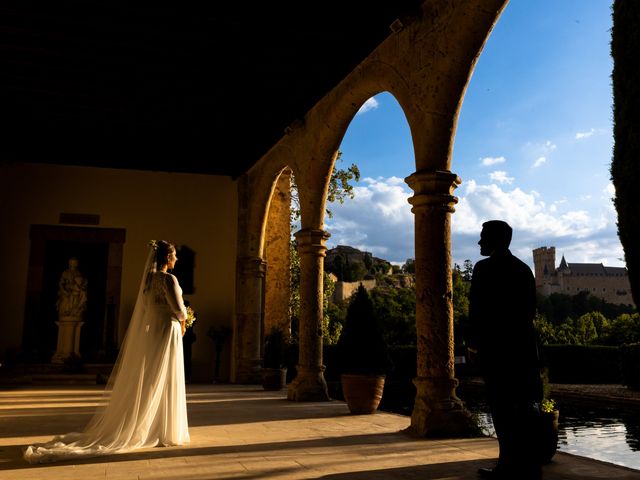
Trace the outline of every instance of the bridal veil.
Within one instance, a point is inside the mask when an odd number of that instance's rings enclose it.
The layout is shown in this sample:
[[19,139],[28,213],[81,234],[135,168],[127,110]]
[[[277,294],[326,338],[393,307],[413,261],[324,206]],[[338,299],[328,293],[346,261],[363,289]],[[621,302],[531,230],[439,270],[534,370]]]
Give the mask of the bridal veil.
[[[26,447],[24,458],[31,463],[40,463],[125,452],[135,449],[160,445],[181,445],[189,442],[181,330],[179,320],[186,318],[181,290],[174,276],[156,270],[155,250],[152,246],[148,256],[133,313],[120,351],[105,390],[103,406],[99,407],[83,432],[76,432],[56,437],[44,444]],[[154,295],[154,282],[162,282],[164,290],[170,301],[158,301],[157,288]]]

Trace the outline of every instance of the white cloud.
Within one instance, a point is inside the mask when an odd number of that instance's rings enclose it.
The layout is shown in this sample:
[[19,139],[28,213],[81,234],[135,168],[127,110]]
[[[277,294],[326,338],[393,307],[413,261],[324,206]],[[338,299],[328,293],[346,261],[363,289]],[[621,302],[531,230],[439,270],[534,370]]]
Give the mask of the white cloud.
[[535,161],[532,167],[534,168],[538,168],[545,163],[546,163],[547,159],[546,157],[542,156],[535,160]]
[[376,109],[378,108],[379,104],[379,102],[374,98],[376,97],[371,97],[362,105],[356,114],[357,115],[363,114],[371,110]]
[[603,191],[603,192],[607,197],[608,198],[612,198],[615,196],[616,192],[615,187],[611,181],[605,188]]
[[514,177],[508,177],[506,171],[494,171],[489,174],[489,178],[493,181],[498,183],[505,184],[503,183],[509,184],[513,183],[514,179]]
[[498,164],[504,163],[506,160],[504,156],[499,156],[501,157],[485,157],[480,159],[483,166],[490,166]]
[[588,138],[594,135],[596,131],[593,127],[589,131],[585,132],[577,132],[575,135],[575,139],[578,140]]
[[354,198],[346,201],[343,205],[331,205],[330,208],[334,215],[332,219],[326,219],[327,229],[332,235],[327,243],[330,248],[336,245],[349,245],[367,251],[390,261],[403,262],[408,258],[413,257],[414,227],[414,219],[408,199],[412,194],[407,185],[399,177],[375,178],[366,177],[354,189]]
[[[515,229],[512,251],[532,266],[532,249],[542,246],[556,246],[558,252],[565,252],[568,262],[601,262],[613,266],[621,265],[621,249],[616,233],[615,214],[610,205],[599,205],[597,210],[577,209],[573,199],[563,199],[546,202],[540,193],[495,184],[483,185],[471,179],[455,191],[460,200],[452,217],[453,261],[460,264],[467,258],[475,262],[481,258],[477,244],[482,223],[490,219],[504,219]],[[413,193],[398,177],[384,178],[365,178],[354,188],[355,198],[340,205],[330,205],[334,217],[326,220],[326,228],[332,235],[327,244],[331,248],[339,244],[354,246],[390,261],[403,263],[406,259],[414,257],[414,219],[408,199]]]

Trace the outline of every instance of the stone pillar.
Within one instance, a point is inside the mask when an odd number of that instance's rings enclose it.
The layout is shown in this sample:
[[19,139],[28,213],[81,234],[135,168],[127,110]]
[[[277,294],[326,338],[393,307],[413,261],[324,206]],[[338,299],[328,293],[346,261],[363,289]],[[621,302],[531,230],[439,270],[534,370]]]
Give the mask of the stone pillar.
[[325,243],[329,236],[328,232],[318,229],[303,229],[295,234],[298,244],[298,249],[300,260],[300,302],[299,325],[299,361],[297,367],[297,376],[288,386],[288,399],[295,401],[324,401],[329,400],[327,385],[323,373],[325,368],[323,364],[322,353],[323,286],[323,265],[326,249]]
[[448,171],[420,171],[406,178],[406,182],[414,192],[414,196],[409,199],[415,218],[416,319],[417,343],[417,376],[414,380],[417,392],[411,423],[410,431],[416,435],[433,437],[452,436],[468,433],[473,425],[471,417],[454,391],[459,382],[455,379],[451,263],[451,218],[457,198],[451,194],[461,181],[456,175]]
[[237,309],[234,339],[238,362],[235,379],[236,383],[257,384],[262,383],[261,374],[261,360],[260,356],[261,342],[262,298],[263,282],[267,265],[260,257],[240,257],[237,266],[239,274],[238,282]]

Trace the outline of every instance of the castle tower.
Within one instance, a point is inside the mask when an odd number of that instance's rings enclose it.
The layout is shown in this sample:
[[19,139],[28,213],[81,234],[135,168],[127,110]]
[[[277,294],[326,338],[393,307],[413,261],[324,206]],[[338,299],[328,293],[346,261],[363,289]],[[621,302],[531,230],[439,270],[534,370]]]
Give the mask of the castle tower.
[[541,247],[533,250],[533,254],[535,275],[535,283],[538,288],[550,282],[550,277],[555,271],[555,262],[556,254],[555,247]]

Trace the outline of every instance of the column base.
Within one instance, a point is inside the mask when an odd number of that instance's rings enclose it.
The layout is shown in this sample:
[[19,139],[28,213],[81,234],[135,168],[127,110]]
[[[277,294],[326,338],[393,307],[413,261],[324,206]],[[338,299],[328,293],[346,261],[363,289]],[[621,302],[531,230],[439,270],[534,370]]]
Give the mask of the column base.
[[297,367],[297,375],[293,381],[288,385],[287,400],[300,402],[307,401],[329,401],[328,388],[323,373],[326,367],[322,366],[312,368],[299,365]]
[[406,430],[410,434],[421,437],[463,437],[476,436],[480,431],[479,427],[471,414],[464,406],[463,402],[456,396],[455,392],[458,382],[455,378],[444,378],[418,377],[413,380],[417,390],[416,398],[411,420],[411,426]]

